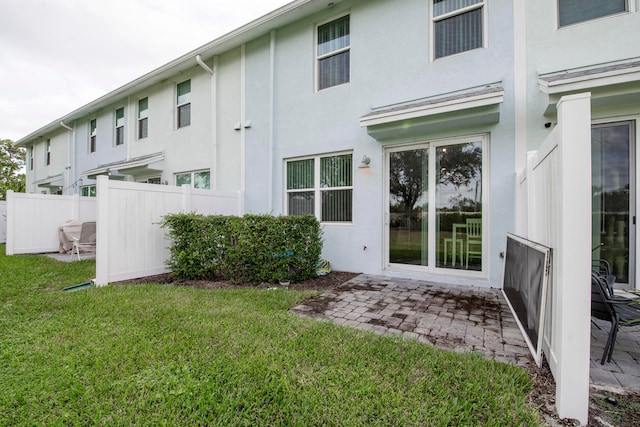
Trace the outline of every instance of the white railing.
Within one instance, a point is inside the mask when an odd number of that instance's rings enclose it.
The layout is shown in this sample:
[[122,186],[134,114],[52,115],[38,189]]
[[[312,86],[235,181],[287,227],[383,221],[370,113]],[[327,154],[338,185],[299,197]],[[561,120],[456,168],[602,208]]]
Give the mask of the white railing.
[[560,418],[575,418],[586,422],[588,407],[590,340],[591,199],[590,114],[590,94],[580,94],[563,97],[558,104],[558,123],[556,127],[537,151],[528,153],[526,169],[518,175],[516,203],[517,221],[517,234],[552,248],[552,279],[549,287],[543,344],[543,349],[556,381],[556,404]]
[[59,242],[58,228],[68,220],[95,221],[96,217],[96,202],[95,198],[81,197],[75,194],[70,196],[17,193],[10,190],[7,193],[7,222],[6,255],[37,253],[57,252],[59,248]]
[[239,215],[241,211],[241,198],[239,192],[221,192],[192,189],[186,186],[181,187],[114,181],[100,176],[97,185],[97,236],[96,259],[96,284],[100,286],[113,282],[148,276],[168,272],[166,263],[169,258],[170,241],[166,235],[167,230],[160,227],[163,216],[173,213],[186,212],[195,212],[204,214]]

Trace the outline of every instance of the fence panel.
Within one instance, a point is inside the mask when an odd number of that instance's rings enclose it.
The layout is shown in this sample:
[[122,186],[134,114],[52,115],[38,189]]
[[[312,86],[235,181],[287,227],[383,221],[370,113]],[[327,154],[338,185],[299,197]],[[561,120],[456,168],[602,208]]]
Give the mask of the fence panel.
[[0,201],[0,243],[5,243],[6,241],[6,236],[7,222],[6,218],[7,208],[7,202],[5,201]]
[[[95,221],[96,217],[95,209],[96,203],[95,199],[80,197],[76,194],[71,196],[16,193],[9,191],[7,195],[7,244],[6,251],[7,255],[19,254],[57,252],[60,244],[58,230],[61,225],[70,220]],[[82,217],[77,215],[82,211]]]
[[162,186],[151,184],[111,181],[106,177],[98,177],[97,195],[98,203],[96,281],[97,285],[105,285],[110,282],[126,280],[168,272],[166,265],[169,255],[170,240],[166,237],[166,230],[160,226],[163,216],[173,213],[192,212],[212,214],[239,215],[240,193],[219,193],[203,190],[194,190],[188,187]]

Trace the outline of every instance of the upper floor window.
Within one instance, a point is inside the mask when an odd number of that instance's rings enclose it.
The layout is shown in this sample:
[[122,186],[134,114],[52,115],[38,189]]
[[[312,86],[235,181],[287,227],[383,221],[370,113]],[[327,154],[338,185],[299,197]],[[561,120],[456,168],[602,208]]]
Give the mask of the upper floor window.
[[49,139],[47,139],[45,143],[45,165],[50,165],[51,161],[51,140]]
[[89,152],[92,153],[96,151],[96,147],[97,125],[97,119],[94,119],[90,121],[90,126],[89,147]]
[[482,47],[484,43],[484,0],[433,0],[433,28],[434,50],[434,59],[452,55]]
[[34,147],[32,146],[30,146],[28,150],[29,156],[29,170],[33,170],[34,166]]
[[190,121],[191,113],[190,105],[191,83],[189,79],[177,85],[177,128],[185,127],[190,125]]
[[558,0],[558,18],[560,27],[595,19],[619,13],[628,11],[628,4],[627,0]]
[[202,170],[200,171],[196,171],[180,173],[176,174],[175,177],[176,186],[189,185],[194,188],[201,189],[211,189],[210,180],[210,170]]
[[116,110],[115,117],[115,144],[120,145],[124,144],[124,107],[123,107]]
[[319,156],[297,160],[289,160],[286,164],[286,210],[288,215],[301,215],[308,214],[315,215],[321,222],[352,222],[353,193],[352,176],[352,153],[335,155]]
[[138,139],[142,139],[148,137],[148,98],[143,98],[138,101]]
[[317,27],[317,88],[319,90],[349,82],[350,78],[350,16],[346,15]]

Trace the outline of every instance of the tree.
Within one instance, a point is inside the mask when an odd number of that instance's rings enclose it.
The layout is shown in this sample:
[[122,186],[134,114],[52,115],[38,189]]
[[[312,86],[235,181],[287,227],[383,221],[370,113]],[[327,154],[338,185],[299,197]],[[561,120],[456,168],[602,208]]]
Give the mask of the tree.
[[0,142],[0,200],[6,199],[6,194],[7,190],[12,190],[16,192],[24,192],[26,187],[26,178],[23,169],[25,165],[25,150],[14,146],[12,141],[8,139],[2,139]]

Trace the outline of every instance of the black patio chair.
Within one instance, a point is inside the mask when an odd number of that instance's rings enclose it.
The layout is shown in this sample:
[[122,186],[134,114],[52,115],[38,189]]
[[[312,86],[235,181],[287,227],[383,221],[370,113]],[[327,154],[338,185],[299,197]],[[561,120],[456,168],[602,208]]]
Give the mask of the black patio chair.
[[622,326],[640,325],[640,304],[635,303],[631,299],[615,296],[610,291],[605,278],[597,272],[592,271],[591,292],[591,316],[611,323],[611,327],[600,364],[604,365],[605,361],[610,362],[612,357],[618,330]]

